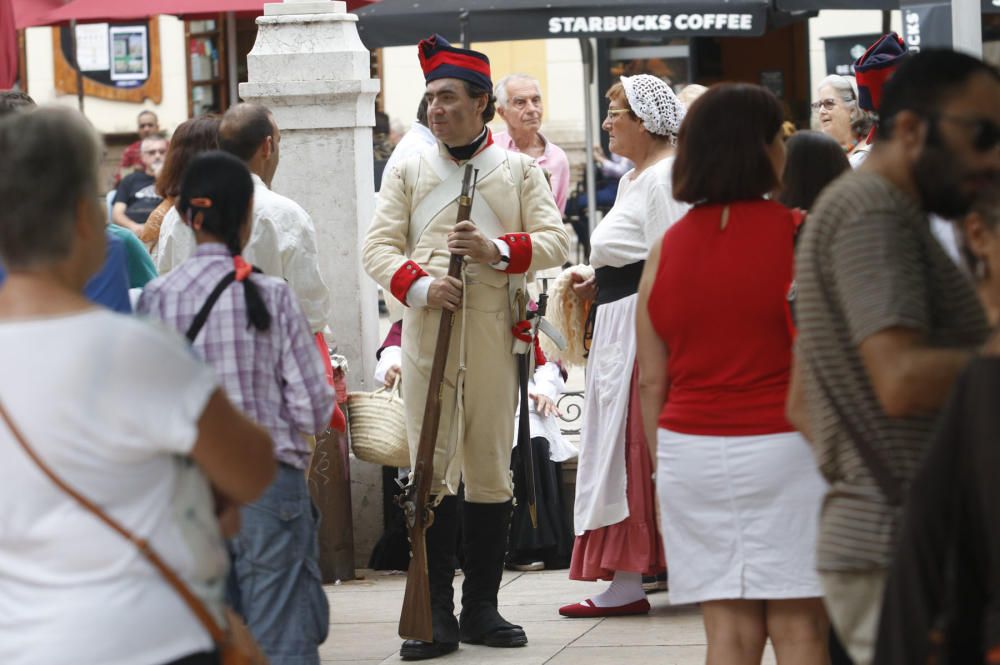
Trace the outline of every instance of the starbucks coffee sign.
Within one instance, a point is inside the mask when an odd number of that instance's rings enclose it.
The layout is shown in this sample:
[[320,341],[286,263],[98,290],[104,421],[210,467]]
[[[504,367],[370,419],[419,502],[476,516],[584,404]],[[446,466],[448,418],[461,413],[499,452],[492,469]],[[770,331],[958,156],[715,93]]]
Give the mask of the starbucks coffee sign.
[[729,34],[747,36],[763,34],[765,18],[763,11],[748,11],[744,12],[653,13],[627,15],[554,16],[548,19],[548,32],[550,36],[596,36],[619,35],[631,33],[668,33],[690,35],[722,35]]

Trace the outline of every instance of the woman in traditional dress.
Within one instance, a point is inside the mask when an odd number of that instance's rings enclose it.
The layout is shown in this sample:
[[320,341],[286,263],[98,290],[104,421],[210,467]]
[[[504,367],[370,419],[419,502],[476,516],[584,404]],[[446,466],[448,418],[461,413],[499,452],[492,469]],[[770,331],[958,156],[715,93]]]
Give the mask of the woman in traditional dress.
[[589,351],[584,420],[581,433],[574,518],[576,535],[569,578],[589,581],[612,580],[607,590],[559,609],[564,617],[590,617],[648,613],[650,607],[642,586],[642,576],[664,573],[666,564],[656,524],[652,466],[643,431],[637,391],[634,321],[638,284],[649,249],[688,208],[673,199],[671,187],[672,154],[685,109],[665,82],[651,75],[624,77],[607,92],[610,105],[602,127],[609,135],[611,151],[632,161],[636,167],[621,178],[616,203],[592,235],[591,261],[596,276],[573,285],[579,297],[593,301],[593,328]]

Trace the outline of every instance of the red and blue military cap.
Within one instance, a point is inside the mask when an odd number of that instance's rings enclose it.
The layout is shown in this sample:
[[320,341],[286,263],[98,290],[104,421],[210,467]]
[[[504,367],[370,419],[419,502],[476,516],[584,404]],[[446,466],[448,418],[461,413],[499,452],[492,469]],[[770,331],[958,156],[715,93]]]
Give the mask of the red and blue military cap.
[[866,111],[877,112],[880,106],[882,90],[886,82],[891,76],[907,54],[904,42],[894,31],[883,36],[870,47],[861,58],[854,63],[854,70],[858,86],[858,105]]
[[425,78],[425,83],[444,78],[453,78],[463,80],[485,90],[492,90],[493,86],[491,79],[490,62],[486,55],[476,51],[454,47],[440,34],[435,34],[421,41],[418,46],[419,58]]

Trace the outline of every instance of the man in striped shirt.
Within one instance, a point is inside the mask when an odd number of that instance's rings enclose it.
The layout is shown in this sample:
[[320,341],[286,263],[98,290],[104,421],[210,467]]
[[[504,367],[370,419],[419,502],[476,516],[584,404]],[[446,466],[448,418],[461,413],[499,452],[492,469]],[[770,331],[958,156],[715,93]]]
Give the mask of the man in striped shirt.
[[995,70],[973,58],[948,51],[926,51],[906,60],[886,85],[882,96],[878,141],[864,167],[829,186],[810,213],[798,248],[798,368],[802,373],[808,413],[805,422],[795,421],[811,435],[820,469],[830,485],[821,514],[817,561],[833,625],[857,665],[871,664],[886,571],[890,563],[904,494],[924,457],[935,418],[955,380],[988,333],[986,320],[970,281],[947,256],[929,229],[928,212],[950,219],[962,217],[979,191],[995,184],[1000,173],[1000,156],[995,137],[1000,120],[1000,78]]

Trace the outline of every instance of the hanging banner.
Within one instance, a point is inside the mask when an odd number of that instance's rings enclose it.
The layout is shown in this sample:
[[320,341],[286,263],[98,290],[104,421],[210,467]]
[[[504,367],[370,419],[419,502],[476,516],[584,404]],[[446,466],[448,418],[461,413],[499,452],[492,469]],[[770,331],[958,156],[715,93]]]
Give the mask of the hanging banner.
[[903,38],[907,49],[911,52],[917,52],[926,48],[952,48],[952,28],[951,3],[946,1],[930,2],[903,2],[899,3],[902,14]]

